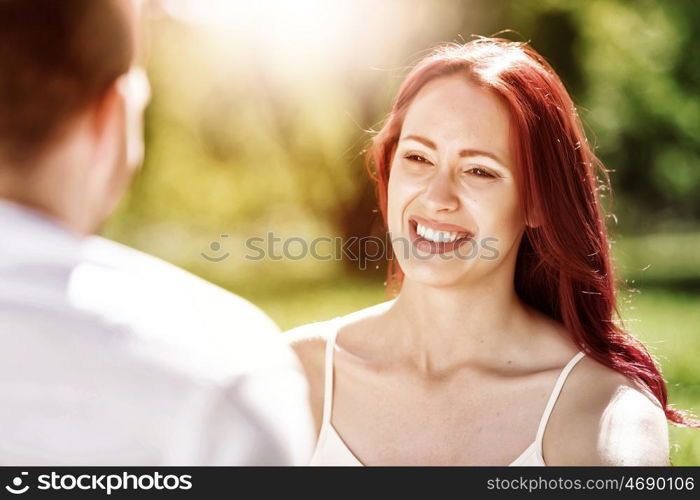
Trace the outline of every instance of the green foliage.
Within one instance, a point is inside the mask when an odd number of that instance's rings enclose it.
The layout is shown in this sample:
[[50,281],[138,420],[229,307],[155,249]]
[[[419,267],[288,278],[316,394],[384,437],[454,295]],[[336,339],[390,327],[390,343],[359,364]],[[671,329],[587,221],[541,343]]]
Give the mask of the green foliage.
[[700,216],[700,198],[696,194],[700,185],[700,85],[700,50],[693,32],[700,21],[700,5],[690,0],[673,2],[597,0],[582,2],[555,1],[534,2],[526,1],[514,2],[509,18],[513,27],[525,26],[523,33],[550,61],[572,91],[592,142],[608,168],[612,170],[613,190],[622,195],[618,208],[621,227],[627,232],[661,230],[675,219],[685,219],[684,226],[696,227]]

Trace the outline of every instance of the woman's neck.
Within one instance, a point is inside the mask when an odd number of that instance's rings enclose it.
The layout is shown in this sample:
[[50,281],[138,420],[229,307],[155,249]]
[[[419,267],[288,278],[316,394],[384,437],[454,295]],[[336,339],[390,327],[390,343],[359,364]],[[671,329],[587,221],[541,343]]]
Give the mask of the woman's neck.
[[388,320],[386,334],[394,336],[389,343],[393,346],[396,355],[410,362],[417,369],[426,373],[441,371],[457,364],[468,362],[488,364],[490,360],[502,357],[503,351],[525,345],[528,341],[529,332],[526,326],[532,314],[515,292],[512,280],[491,278],[460,287],[442,288],[431,287],[405,279],[401,292],[386,316]]

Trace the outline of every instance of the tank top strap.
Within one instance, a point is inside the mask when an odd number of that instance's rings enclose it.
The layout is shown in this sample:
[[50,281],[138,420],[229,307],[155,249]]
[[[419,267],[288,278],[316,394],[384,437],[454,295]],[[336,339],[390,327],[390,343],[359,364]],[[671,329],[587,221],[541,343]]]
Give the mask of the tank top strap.
[[537,448],[541,456],[543,456],[542,443],[545,429],[556,402],[559,396],[563,386],[569,374],[574,367],[585,355],[585,351],[579,351],[567,364],[562,370],[556,382],[546,405],[539,424],[535,440]]
[[323,412],[322,422],[324,426],[330,422],[332,409],[333,395],[333,377],[334,373],[333,366],[333,358],[336,340],[339,328],[339,321],[342,317],[336,317],[328,321],[331,331],[326,340],[324,374],[324,389]]

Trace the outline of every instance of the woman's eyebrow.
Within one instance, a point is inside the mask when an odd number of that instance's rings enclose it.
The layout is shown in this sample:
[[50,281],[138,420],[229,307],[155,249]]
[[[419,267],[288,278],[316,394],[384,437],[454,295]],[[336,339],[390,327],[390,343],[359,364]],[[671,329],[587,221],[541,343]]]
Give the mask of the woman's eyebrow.
[[464,149],[459,152],[459,156],[464,158],[465,157],[482,156],[487,157],[492,159],[500,164],[505,166],[505,163],[501,160],[499,156],[493,153],[486,151],[474,149]]
[[422,136],[416,135],[408,135],[401,138],[400,137],[400,141],[408,140],[412,140],[421,143],[427,147],[431,149],[436,150],[437,148],[436,144],[428,138]]
[[[464,149],[459,152],[459,156],[464,158],[465,157],[482,156],[490,158],[505,166],[505,164],[497,154],[486,151],[475,149]],[[400,138],[400,141],[408,140],[412,140],[420,143],[431,149],[436,150],[437,148],[436,144],[429,139],[423,136],[411,134]]]

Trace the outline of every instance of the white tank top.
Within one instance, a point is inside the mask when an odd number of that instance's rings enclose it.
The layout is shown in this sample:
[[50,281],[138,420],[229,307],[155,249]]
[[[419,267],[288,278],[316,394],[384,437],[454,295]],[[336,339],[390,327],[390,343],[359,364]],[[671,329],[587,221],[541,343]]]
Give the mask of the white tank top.
[[[309,465],[328,466],[364,466],[347,446],[334,427],[331,422],[333,395],[333,355],[335,348],[335,341],[340,326],[338,320],[341,318],[335,318],[327,323],[333,326],[333,331],[326,344],[325,359],[324,401],[321,431]],[[555,384],[541,417],[535,439],[509,466],[546,466],[543,456],[542,445],[544,432],[549,418],[557,399],[569,373],[579,360],[586,354],[580,350],[567,364],[562,370]]]

